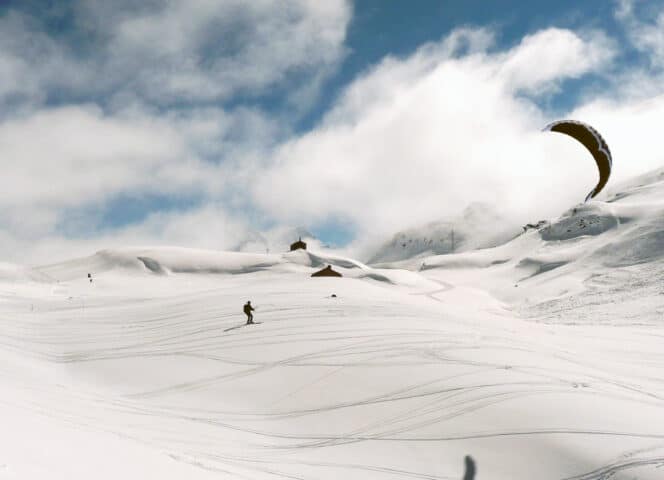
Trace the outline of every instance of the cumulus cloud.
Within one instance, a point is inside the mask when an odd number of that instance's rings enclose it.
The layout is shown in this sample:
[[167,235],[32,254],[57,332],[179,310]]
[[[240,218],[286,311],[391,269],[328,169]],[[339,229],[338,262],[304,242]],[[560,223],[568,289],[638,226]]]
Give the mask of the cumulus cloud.
[[[65,243],[66,237],[76,246],[98,244],[97,240],[77,238],[95,235],[104,242],[114,239],[135,243],[152,238],[173,243],[197,244],[193,235],[177,235],[180,229],[193,233],[192,222],[225,226],[220,246],[228,248],[240,242],[229,226],[246,233],[243,222],[230,220],[230,211],[248,208],[243,183],[249,181],[252,173],[242,165],[264,163],[267,149],[291,130],[287,113],[266,114],[256,100],[281,89],[298,101],[297,112],[305,111],[315,99],[325,79],[344,56],[344,39],[352,8],[346,0],[336,0],[322,3],[309,0],[209,1],[104,2],[92,0],[84,2],[64,2],[44,8],[30,9],[30,2],[6,9],[0,17],[0,156],[3,160],[3,173],[0,179],[0,237],[4,237],[6,257],[30,259],[50,243]],[[101,219],[108,206],[119,199],[168,198],[198,198],[188,217],[178,210],[146,212],[141,224],[108,228]],[[78,226],[67,236],[62,233],[62,225]],[[214,215],[229,221],[211,221]]]
[[303,89],[311,85],[303,77],[329,69],[343,57],[346,29],[352,11],[346,0],[319,2],[312,0],[260,0],[249,2],[238,0],[211,1],[207,0],[159,1],[147,2],[74,2],[70,7],[73,22],[67,35],[50,32],[33,16],[12,9],[0,22],[0,36],[3,46],[0,63],[0,95],[8,96],[29,93],[33,95],[67,95],[81,99],[97,98],[101,95],[138,97],[149,102],[166,105],[223,100],[234,94],[258,96],[270,88],[279,88],[285,80],[300,81]]
[[[4,160],[0,184],[3,194],[0,204],[0,214],[16,233],[25,228],[34,231],[39,225],[46,231],[54,227],[65,209],[85,205],[95,205],[114,196],[133,192],[169,194],[199,190],[215,168],[191,156],[184,139],[170,123],[149,117],[137,116],[106,116],[94,105],[43,110],[23,118],[17,118],[0,123],[0,155]],[[32,211],[39,211],[44,215],[32,215]]]
[[533,94],[541,94],[555,88],[562,79],[578,78],[585,74],[605,68],[614,55],[616,49],[613,41],[600,31],[587,32],[582,36],[568,30],[550,28],[525,37],[518,46],[505,54],[502,59],[496,59],[501,64],[498,68],[498,76],[503,77],[509,89],[513,91],[521,90]]
[[632,58],[628,67],[614,72],[612,87],[612,92],[614,99],[642,100],[654,97],[664,92],[664,2],[659,1],[647,2],[628,0],[619,0],[616,4],[615,17],[624,35],[626,46],[624,54]]
[[[5,171],[0,180],[0,239],[8,259],[35,262],[88,253],[92,249],[132,244],[172,244],[210,248],[256,248],[280,242],[293,231],[283,225],[309,226],[340,223],[360,241],[372,237],[383,240],[397,230],[456,215],[471,203],[489,202],[516,224],[552,217],[583,199],[597,179],[594,165],[583,148],[564,136],[539,131],[555,115],[546,108],[551,98],[564,93],[568,80],[596,79],[603,89],[587,88],[564,115],[594,124],[607,139],[615,156],[614,182],[664,164],[656,143],[664,116],[660,26],[664,8],[645,13],[630,0],[617,3],[616,16],[631,44],[648,62],[626,70],[618,61],[627,47],[600,30],[548,28],[532,32],[510,47],[499,46],[495,30],[478,27],[459,28],[403,57],[387,56],[347,84],[324,117],[307,133],[293,131],[294,117],[314,104],[326,79],[344,58],[346,30],[353,10],[346,1],[264,0],[109,2],[90,0],[68,4],[65,17],[75,19],[68,36],[50,31],[35,12],[12,10],[0,19],[0,106],[0,153]],[[192,198],[197,201],[174,208],[155,208],[130,225],[106,225],[99,217],[117,198]],[[262,95],[276,95],[289,110],[264,111],[254,101]],[[64,233],[63,223],[71,223],[89,226]]]
[[631,99],[627,101],[622,101],[610,98],[600,98],[581,106],[574,111],[572,115],[582,118],[586,118],[600,129],[605,137],[611,140],[610,146],[614,159],[614,163],[611,183],[615,184],[648,171],[664,166],[664,155],[659,140],[661,133],[661,127],[664,123],[664,93],[647,99]]
[[[589,122],[602,132],[614,153],[613,184],[664,164],[664,157],[658,144],[658,131],[664,123],[664,82],[659,64],[662,5],[638,16],[630,1],[619,2],[616,14],[636,49],[650,61],[638,68],[613,62],[628,48],[598,29],[574,31],[554,27],[531,33],[509,50],[496,49],[490,30],[461,28],[436,43],[428,44],[407,58],[387,58],[350,84],[318,128],[281,146],[275,155],[276,161],[256,187],[256,200],[275,217],[287,222],[322,222],[330,218],[341,218],[358,229],[357,244],[372,236],[380,241],[396,230],[455,215],[471,203],[479,201],[493,205],[515,225],[555,216],[582,200],[598,180],[594,163],[582,146],[561,135],[540,132],[540,128],[559,115]],[[548,97],[564,92],[565,81],[588,77],[596,78],[567,112],[548,112]],[[453,46],[461,44],[476,46],[464,49]]]
[[616,2],[615,16],[629,43],[626,49],[634,49],[640,54],[627,67],[612,69],[608,87],[574,107],[570,115],[585,119],[597,126],[608,140],[614,157],[613,184],[664,165],[664,155],[658,142],[660,127],[664,122],[664,2],[648,2],[629,0],[620,0]]
[[5,250],[2,260],[20,263],[41,264],[53,263],[63,259],[79,257],[104,249],[131,246],[163,246],[172,245],[221,250],[234,249],[249,236],[254,234],[250,225],[227,212],[224,206],[210,204],[189,211],[169,212],[157,212],[150,215],[142,222],[111,229],[96,231],[91,235],[76,236],[72,237],[55,231],[42,232],[36,241],[26,249],[23,238],[11,232],[0,230],[0,242]]
[[85,87],[91,80],[88,67],[75,60],[60,43],[55,42],[28,17],[15,11],[11,10],[0,18],[0,43],[3,47],[0,51],[0,106],[4,107],[0,113],[0,118],[10,115],[16,107],[25,105],[34,107],[44,101],[48,95],[48,90],[54,91],[63,88],[73,90]]
[[[635,48],[646,54],[651,66],[660,69],[664,68],[664,9],[661,4],[645,2],[645,11],[642,11],[644,5],[639,3],[634,0],[621,0],[617,3],[616,14],[616,18],[624,24],[629,38]],[[640,15],[637,10],[641,11]]]
[[406,59],[389,58],[353,83],[319,128],[280,147],[273,166],[256,187],[255,194],[261,205],[283,221],[320,221],[329,216],[347,218],[363,233],[389,231],[455,214],[470,203],[479,201],[496,204],[516,221],[526,221],[557,213],[561,205],[583,199],[593,181],[594,168],[580,147],[539,133],[548,119],[531,97],[547,93],[562,81],[604,68],[614,54],[612,42],[597,43],[592,34],[585,38],[568,30],[548,29],[525,37],[518,45],[505,52],[487,50],[491,42],[481,41],[482,48],[466,51],[460,55],[449,45],[461,38],[491,38],[485,32],[456,31],[437,44],[429,44]]

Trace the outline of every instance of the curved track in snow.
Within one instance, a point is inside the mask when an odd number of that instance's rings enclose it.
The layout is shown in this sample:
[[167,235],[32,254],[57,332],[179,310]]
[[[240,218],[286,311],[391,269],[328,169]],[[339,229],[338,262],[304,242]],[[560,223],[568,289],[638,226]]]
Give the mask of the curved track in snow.
[[[420,283],[400,284],[348,278],[312,280],[298,273],[264,271],[241,275],[99,276],[94,286],[75,281],[63,282],[57,292],[38,283],[0,302],[0,380],[5,392],[0,400],[6,419],[38,419],[62,434],[59,447],[64,452],[78,445],[69,431],[91,436],[89,462],[102,455],[110,438],[130,450],[139,448],[154,453],[167,464],[187,465],[189,478],[304,479],[349,478],[386,478],[441,479],[461,478],[464,454],[473,454],[483,478],[502,479],[523,478],[585,480],[634,475],[644,479],[660,478],[664,443],[664,354],[660,348],[664,330],[589,326],[539,325],[495,312],[484,296],[439,280],[422,279]],[[224,331],[245,321],[240,307],[248,297],[258,306],[255,319],[263,324]],[[30,472],[17,453],[6,461],[15,473]],[[45,457],[40,460],[56,472],[72,475],[70,467]],[[162,478],[169,478],[169,467],[159,471]],[[172,478],[183,478],[174,469]]]

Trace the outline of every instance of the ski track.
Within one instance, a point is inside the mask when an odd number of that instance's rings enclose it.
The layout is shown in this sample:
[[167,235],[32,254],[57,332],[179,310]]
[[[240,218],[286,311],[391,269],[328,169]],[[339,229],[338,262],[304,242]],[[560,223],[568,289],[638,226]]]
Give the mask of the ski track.
[[[437,289],[405,287],[389,296],[369,281],[355,281],[357,286],[337,292],[340,298],[330,302],[323,287],[298,284],[300,293],[281,298],[266,287],[251,295],[259,307],[255,318],[264,323],[248,328],[231,329],[244,320],[240,308],[248,283],[219,280],[219,287],[165,297],[124,298],[116,292],[96,296],[81,285],[65,285],[67,296],[43,299],[4,294],[0,306],[0,350],[17,361],[0,367],[0,381],[9,388],[0,405],[86,430],[105,433],[139,443],[197,468],[232,478],[395,478],[434,479],[460,478],[463,452],[475,455],[481,471],[491,466],[489,452],[499,452],[517,463],[519,451],[539,455],[568,438],[581,448],[602,443],[607,453],[597,457],[597,451],[566,469],[539,472],[539,479],[598,480],[633,474],[653,479],[664,462],[664,422],[647,414],[628,423],[606,420],[618,407],[655,413],[664,407],[664,378],[655,374],[664,368],[660,329],[652,328],[647,337],[635,326],[570,329],[567,325],[529,323],[487,312],[479,299],[466,316],[451,308],[460,289],[442,281]],[[145,377],[131,369],[148,368],[154,362],[160,378]],[[554,302],[540,308],[559,316],[562,307]],[[514,473],[480,478],[523,478]],[[544,408],[554,411],[555,415],[538,414]],[[413,458],[413,443],[422,452]],[[630,347],[637,344],[643,348],[639,354]],[[584,416],[573,415],[578,404]],[[261,309],[260,294],[267,298]]]

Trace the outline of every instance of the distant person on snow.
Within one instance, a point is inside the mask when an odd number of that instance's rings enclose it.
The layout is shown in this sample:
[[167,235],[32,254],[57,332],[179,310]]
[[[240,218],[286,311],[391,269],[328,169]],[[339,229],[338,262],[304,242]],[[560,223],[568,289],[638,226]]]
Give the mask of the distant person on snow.
[[464,457],[465,463],[465,472],[463,480],[474,480],[476,473],[476,464],[471,456],[468,455]]
[[253,324],[253,316],[252,311],[256,310],[251,306],[251,302],[247,301],[243,308],[244,313],[247,315],[247,324]]

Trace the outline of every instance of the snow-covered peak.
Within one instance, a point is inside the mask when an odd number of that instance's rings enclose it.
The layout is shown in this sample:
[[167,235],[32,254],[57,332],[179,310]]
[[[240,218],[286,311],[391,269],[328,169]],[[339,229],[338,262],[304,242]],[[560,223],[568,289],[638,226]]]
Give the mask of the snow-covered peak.
[[[647,312],[641,317],[656,316],[664,306],[664,300],[659,293],[661,280],[664,275],[664,170],[657,170],[610,192],[605,201],[594,200],[571,208],[556,219],[535,223],[510,241],[492,248],[477,250],[446,252],[442,255],[424,255],[395,262],[380,264],[385,267],[419,270],[428,277],[481,289],[521,309],[525,309],[541,318],[589,302],[611,305],[610,298],[647,296],[651,298]],[[605,311],[606,316],[618,315],[621,310]],[[535,314],[532,305],[541,305]],[[622,304],[626,307],[631,304],[625,299]],[[642,302],[638,308],[644,309]]]
[[484,203],[474,203],[468,206],[458,217],[433,222],[423,226],[409,229],[396,233],[389,242],[382,245],[371,257],[368,263],[373,264],[398,261],[413,258],[418,258],[434,255],[469,251],[499,245],[515,237],[521,230],[517,225],[513,225],[491,206]]

